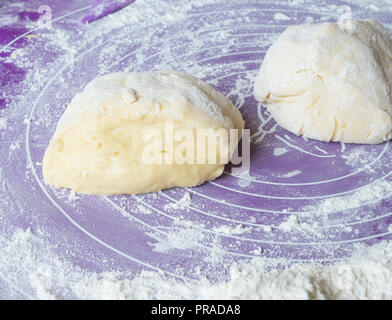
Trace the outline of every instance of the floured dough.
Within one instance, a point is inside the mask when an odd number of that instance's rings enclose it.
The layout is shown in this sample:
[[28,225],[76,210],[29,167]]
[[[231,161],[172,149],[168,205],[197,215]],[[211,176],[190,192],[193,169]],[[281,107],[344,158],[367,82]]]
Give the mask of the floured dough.
[[[220,176],[223,171],[224,164],[154,163],[147,163],[141,158],[147,144],[142,135],[144,130],[153,128],[165,135],[168,121],[173,124],[174,131],[181,129],[213,128],[222,130],[239,129],[239,138],[243,128],[243,120],[240,113],[230,101],[209,85],[187,74],[174,71],[161,72],[129,73],[113,73],[97,78],[88,84],[83,91],[75,96],[61,118],[43,158],[43,174],[46,182],[52,186],[72,188],[75,192],[94,194],[135,194],[155,191],[177,186],[195,186]],[[168,152],[162,148],[162,153]]]
[[391,139],[392,123],[391,117],[392,109],[391,96],[392,74],[392,39],[387,30],[376,21],[353,21],[351,30],[334,23],[308,24],[288,27],[268,50],[254,85],[255,98],[264,104],[279,125],[295,134],[323,141],[337,141],[351,143],[376,144]]

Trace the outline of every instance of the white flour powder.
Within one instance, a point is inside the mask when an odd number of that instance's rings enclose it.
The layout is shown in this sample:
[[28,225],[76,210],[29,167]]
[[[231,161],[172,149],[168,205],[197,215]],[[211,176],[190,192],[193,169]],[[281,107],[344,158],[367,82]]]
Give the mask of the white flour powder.
[[189,192],[185,192],[182,198],[176,202],[170,204],[166,206],[166,209],[186,209],[190,205],[192,200]]
[[352,258],[348,260],[325,266],[318,264],[298,264],[270,269],[271,263],[263,258],[255,258],[245,263],[238,263],[231,265],[230,280],[213,284],[206,280],[195,282],[188,282],[166,278],[161,272],[145,271],[137,275],[124,274],[120,272],[88,273],[64,261],[54,253],[52,248],[29,230],[24,231],[20,229],[15,231],[11,239],[0,239],[0,243],[3,249],[0,254],[0,275],[17,285],[28,279],[29,287],[18,289],[31,298],[50,299],[75,298],[88,299],[252,299],[392,299],[392,243],[383,242],[371,247],[358,245]]
[[[193,282],[166,277],[163,273],[152,271],[137,273],[121,272],[114,267],[103,269],[114,271],[99,273],[89,272],[71,263],[71,257],[81,254],[76,249],[60,250],[48,240],[55,231],[42,228],[40,219],[48,219],[42,215],[37,218],[30,214],[30,208],[25,205],[17,187],[5,178],[6,174],[0,163],[0,222],[5,231],[0,234],[0,287],[10,288],[0,294],[0,298],[9,297],[52,299],[68,299],[72,298],[93,299],[180,299],[184,298],[209,299],[392,299],[392,242],[382,242],[372,246],[357,244],[351,258],[325,265],[312,263],[288,263],[283,260],[275,261],[261,256],[265,250],[261,247],[255,247],[250,253],[260,256],[240,262],[227,262],[227,269],[231,270],[228,279],[212,283],[201,276],[201,281]],[[18,97],[6,91],[3,96],[11,103],[0,113],[0,135],[10,129],[15,121],[25,119],[43,127],[53,125],[61,112],[61,108],[51,109],[50,105],[41,107],[35,119],[27,119],[26,111],[48,80],[67,63],[77,63],[84,58],[77,56],[93,44],[99,44],[105,39],[112,42],[99,52],[96,63],[99,72],[105,73],[111,63],[126,52],[120,52],[124,42],[140,37],[140,33],[114,35],[126,26],[135,25],[144,30],[152,20],[162,26],[187,18],[187,12],[198,7],[211,4],[214,0],[196,0],[169,11],[165,0],[137,0],[133,5],[85,27],[75,20],[75,33],[70,33],[54,22],[52,30],[29,35],[36,38],[34,43],[3,59],[7,63],[12,63],[27,71],[25,79],[21,82]],[[336,226],[349,232],[357,230],[357,222],[372,218],[371,206],[392,193],[392,183],[385,179],[348,195],[339,195],[326,199],[316,199],[301,213],[292,213],[276,224],[256,227],[272,237],[277,229],[293,237],[298,233],[304,234],[315,241],[328,238]],[[163,237],[159,238],[159,232],[148,233],[155,242],[150,244],[157,253],[199,248],[207,241],[211,241],[210,263],[226,263],[225,251],[220,241],[220,236],[246,236],[252,231],[253,226],[239,224],[232,226],[223,225],[205,226],[186,219],[190,207],[197,205],[196,197],[192,198],[188,191],[179,196],[180,200],[166,207],[170,213],[185,213],[180,218],[176,217]],[[43,68],[35,61],[31,61],[30,51],[36,46],[42,46],[60,56]],[[230,96],[239,108],[246,98],[241,91],[252,83],[254,75],[248,74],[236,82]],[[368,154],[359,148],[344,154],[343,159],[353,167],[360,167],[368,162]],[[68,102],[76,92],[58,89],[69,87],[68,71],[59,75],[60,86],[53,94],[53,98]],[[54,190],[55,196],[69,206],[79,215],[84,214],[78,206],[79,196],[63,190]],[[259,112],[260,130],[256,130],[254,142],[258,143],[268,134],[272,134],[277,126],[265,127],[269,120],[268,115]],[[195,76],[203,78],[216,71],[212,66],[202,66],[185,61],[183,68]],[[160,50],[165,59],[157,60],[155,69],[172,68],[170,61],[177,60],[170,45],[164,44]],[[19,136],[9,143],[10,161],[19,161],[24,147],[24,136]],[[33,232],[7,225],[9,215],[28,217]],[[370,1],[348,1],[363,6],[367,11],[392,8],[391,1],[384,0],[377,5]],[[218,34],[211,36],[215,42],[234,46],[238,44],[228,36],[227,31],[223,30]],[[154,210],[136,202],[133,209],[145,217],[157,214]],[[203,50],[205,43],[194,38],[193,32],[184,32],[183,36],[191,39],[195,52]],[[141,51],[134,56],[132,64],[120,67],[138,69],[146,58]],[[239,188],[253,187],[251,180],[259,178],[248,175],[241,176],[237,181]],[[273,156],[280,157],[292,150],[287,143],[273,149]],[[278,12],[274,17],[277,22],[289,23],[290,16]],[[266,48],[277,35],[267,34],[260,40]],[[27,183],[36,186],[31,180],[31,167],[27,165],[25,174]],[[309,11],[319,12],[319,5],[305,3]],[[286,177],[307,173],[293,169]],[[289,1],[292,6],[305,4],[303,0]],[[91,76],[87,69],[84,82],[95,76],[96,69]],[[318,148],[314,153],[319,156],[326,152]],[[239,63],[238,70],[246,70],[246,65]],[[320,20],[329,20],[332,16],[326,14]],[[202,231],[203,227],[212,232],[213,236]],[[253,22],[245,16],[243,23]],[[392,225],[384,228],[392,233]],[[282,213],[289,213],[290,209],[284,208]],[[330,7],[335,14],[338,7]],[[14,6],[25,6],[16,2]],[[342,144],[342,152],[347,148]],[[249,218],[249,223],[256,223]]]

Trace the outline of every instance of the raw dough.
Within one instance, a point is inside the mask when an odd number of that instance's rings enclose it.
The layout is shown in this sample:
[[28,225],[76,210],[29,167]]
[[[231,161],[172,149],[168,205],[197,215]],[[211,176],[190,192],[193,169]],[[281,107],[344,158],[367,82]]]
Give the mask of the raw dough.
[[288,27],[268,50],[254,85],[254,94],[256,99],[264,104],[278,124],[284,128],[298,135],[323,141],[337,141],[351,143],[376,144],[391,139],[392,124],[391,117],[392,110],[391,95],[392,73],[392,39],[387,30],[376,21],[352,21],[352,29],[346,29],[334,23],[308,24]]
[[[187,74],[174,71],[160,72],[130,73],[113,73],[97,78],[88,84],[83,91],[75,96],[61,118],[43,159],[43,173],[46,183],[54,186],[71,188],[76,192],[92,194],[135,194],[155,191],[177,186],[194,186],[216,178],[222,174],[224,163],[210,164],[147,163],[141,158],[146,145],[142,133],[151,128],[158,130],[165,137],[167,123],[172,123],[174,130],[185,129],[207,128],[228,130],[238,129],[240,138],[243,127],[243,120],[241,114],[230,101],[209,85]],[[218,161],[220,151],[216,149]],[[168,151],[158,150],[163,153]]]

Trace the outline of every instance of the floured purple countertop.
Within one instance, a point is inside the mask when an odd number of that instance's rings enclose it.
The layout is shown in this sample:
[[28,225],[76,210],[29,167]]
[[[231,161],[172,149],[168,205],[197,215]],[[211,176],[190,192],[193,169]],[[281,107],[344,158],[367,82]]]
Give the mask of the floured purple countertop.
[[[325,21],[337,21],[339,7],[349,5],[354,19],[375,18],[391,30],[392,16],[390,10],[381,5],[322,1],[312,4],[301,1],[282,2],[246,1],[170,1],[163,7],[157,1],[137,1],[111,15],[85,25],[80,22],[88,13],[93,1],[48,1],[52,16],[51,27],[42,24],[42,16],[37,12],[41,1],[0,3],[0,77],[2,89],[0,99],[0,228],[2,236],[7,238],[18,228],[31,229],[32,233],[49,241],[59,255],[76,266],[91,272],[118,270],[137,273],[143,270],[162,270],[169,276],[188,279],[208,278],[212,280],[225,278],[232,262],[259,256],[276,261],[333,261],[348,257],[357,243],[371,244],[392,238],[392,147],[390,142],[378,145],[358,145],[318,142],[297,137],[278,127],[271,117],[252,95],[253,82],[267,48],[287,25]],[[147,195],[99,196],[74,195],[70,191],[51,188],[42,182],[41,163],[44,152],[58,120],[72,97],[97,75],[117,71],[148,71],[168,68],[185,71],[210,83],[227,96],[241,111],[252,136],[250,174],[242,177],[232,174],[229,166],[218,180],[193,188],[178,188]],[[34,292],[14,275],[1,272],[0,279],[0,298],[10,298],[6,286],[12,286],[34,298]]]

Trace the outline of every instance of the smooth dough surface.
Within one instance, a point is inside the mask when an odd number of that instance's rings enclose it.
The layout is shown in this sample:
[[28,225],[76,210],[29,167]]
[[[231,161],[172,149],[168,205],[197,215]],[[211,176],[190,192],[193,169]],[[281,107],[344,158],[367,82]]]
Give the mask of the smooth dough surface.
[[108,74],[95,79],[87,85],[83,91],[75,96],[60,119],[54,134],[45,153],[43,161],[43,173],[46,183],[58,187],[67,187],[79,193],[96,194],[134,194],[151,192],[178,186],[194,186],[222,175],[224,164],[176,164],[162,164],[146,163],[141,159],[146,143],[143,139],[143,130],[155,128],[165,136],[165,124],[169,120],[174,125],[174,130],[206,128],[230,130],[237,129],[242,133],[243,125],[242,116],[229,100],[208,84],[187,74],[174,71],[162,71],[160,72],[130,73],[125,72]]
[[254,85],[254,94],[256,99],[264,104],[273,117],[280,126],[298,135],[323,141],[336,141],[349,143],[376,144],[391,139],[392,125],[391,115],[392,111],[391,95],[392,75],[392,37],[385,28],[376,21],[365,21],[352,21],[352,29],[343,28],[334,23],[308,24],[288,27],[268,50]]

